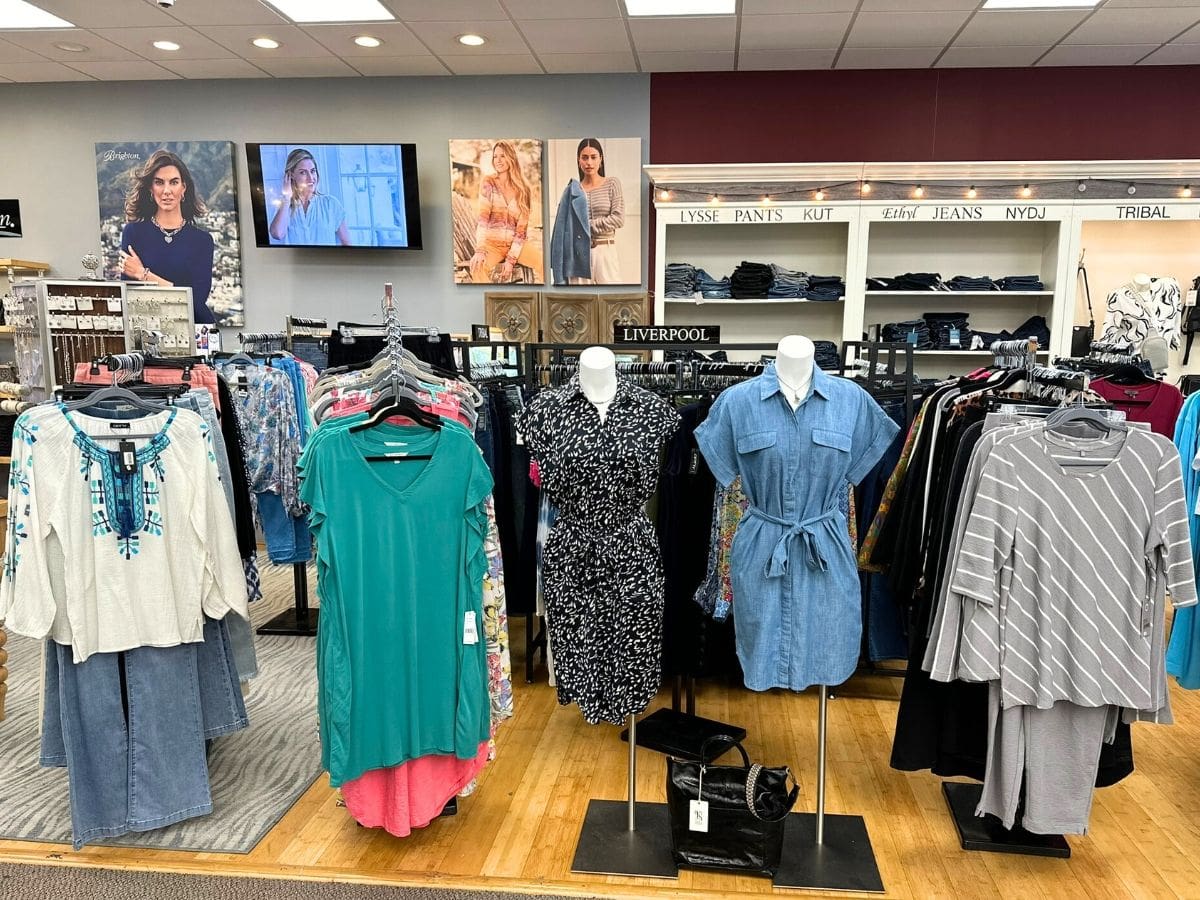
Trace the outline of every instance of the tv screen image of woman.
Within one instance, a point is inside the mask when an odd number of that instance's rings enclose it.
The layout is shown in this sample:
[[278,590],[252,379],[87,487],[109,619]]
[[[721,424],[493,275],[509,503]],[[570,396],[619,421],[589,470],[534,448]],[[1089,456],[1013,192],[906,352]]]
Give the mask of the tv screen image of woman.
[[244,317],[236,191],[231,143],[222,141],[178,142],[96,143],[101,239],[107,277],[158,285],[191,288],[196,325],[242,326]]
[[[551,140],[551,178],[554,185],[567,181],[560,196],[551,237],[551,269],[554,284],[635,284],[641,281],[640,253],[641,235],[639,207],[641,151],[641,139],[615,139],[587,137],[577,140]],[[630,186],[630,197],[626,196],[626,183]]]
[[320,174],[316,159],[311,151],[305,148],[295,148],[288,154],[283,173],[282,201],[276,209],[270,225],[271,240],[281,243],[310,246],[351,245],[345,210],[340,201],[333,195],[319,191]]
[[509,283],[542,284],[544,271],[541,191],[542,169],[541,142],[516,139],[512,140],[451,140],[451,160],[455,279],[459,283]]

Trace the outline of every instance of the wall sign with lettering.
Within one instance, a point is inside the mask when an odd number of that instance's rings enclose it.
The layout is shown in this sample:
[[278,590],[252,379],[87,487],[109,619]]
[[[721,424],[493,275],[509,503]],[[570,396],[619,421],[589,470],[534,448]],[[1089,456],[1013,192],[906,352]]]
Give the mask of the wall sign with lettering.
[[0,237],[18,238],[23,236],[18,199],[0,199]]
[[628,325],[614,324],[615,343],[652,344],[720,344],[720,326],[712,325],[680,325],[676,326],[658,325]]

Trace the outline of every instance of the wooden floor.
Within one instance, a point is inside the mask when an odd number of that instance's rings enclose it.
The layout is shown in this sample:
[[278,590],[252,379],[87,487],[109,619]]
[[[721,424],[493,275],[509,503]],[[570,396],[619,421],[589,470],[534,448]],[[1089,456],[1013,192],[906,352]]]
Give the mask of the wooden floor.
[[[460,812],[404,839],[356,826],[322,777],[249,855],[211,854],[92,847],[76,853],[63,845],[0,841],[0,861],[471,888],[594,896],[685,897],[738,897],[773,893],[769,882],[757,878],[687,871],[672,881],[576,876],[569,869],[579,829],[589,798],[622,799],[625,793],[627,749],[614,726],[587,726],[574,708],[558,707],[551,687],[516,683],[516,716],[500,730],[497,760],[484,772],[475,795],[460,801]],[[828,810],[864,815],[889,897],[953,898],[1104,897],[1200,897],[1200,696],[1175,689],[1176,726],[1136,725],[1133,731],[1137,772],[1120,784],[1097,792],[1089,836],[1071,839],[1072,858],[1057,860],[961,851],[935,776],[895,772],[887,766],[899,687],[895,679],[872,677],[853,680],[830,704]],[[813,809],[815,793],[816,694],[766,693],[702,686],[697,712],[748,728],[751,756],[765,764],[791,764],[803,784],[798,810]],[[662,801],[666,761],[658,753],[639,751],[639,798]],[[514,623],[514,647],[520,636],[520,621]]]

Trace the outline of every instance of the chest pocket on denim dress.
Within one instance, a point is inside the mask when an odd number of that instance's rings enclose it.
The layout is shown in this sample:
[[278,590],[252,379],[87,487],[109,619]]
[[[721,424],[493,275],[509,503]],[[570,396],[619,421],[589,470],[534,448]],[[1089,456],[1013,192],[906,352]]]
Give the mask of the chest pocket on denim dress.
[[751,483],[778,484],[783,474],[783,463],[782,454],[773,448],[777,443],[777,431],[772,429],[747,433],[737,437],[736,444],[739,460],[739,469],[744,478],[751,475]]
[[852,441],[851,435],[842,432],[825,429],[814,428],[811,432],[813,464],[823,470],[841,475],[848,471]]

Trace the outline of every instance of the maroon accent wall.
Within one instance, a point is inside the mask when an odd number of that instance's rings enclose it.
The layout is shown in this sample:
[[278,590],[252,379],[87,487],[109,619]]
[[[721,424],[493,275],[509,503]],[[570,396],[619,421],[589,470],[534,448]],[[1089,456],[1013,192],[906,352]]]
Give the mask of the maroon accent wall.
[[1200,158],[1200,115],[1196,115],[1196,98],[1200,93],[1200,66],[1141,67],[665,73],[651,75],[650,161],[658,164],[715,163],[964,160],[1144,159]]

